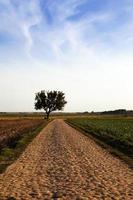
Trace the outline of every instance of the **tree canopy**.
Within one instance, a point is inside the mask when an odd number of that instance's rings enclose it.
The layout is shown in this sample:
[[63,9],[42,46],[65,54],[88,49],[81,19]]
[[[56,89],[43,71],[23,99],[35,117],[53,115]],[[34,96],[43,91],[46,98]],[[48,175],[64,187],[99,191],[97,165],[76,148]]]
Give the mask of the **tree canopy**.
[[65,99],[65,94],[61,91],[47,91],[43,90],[40,92],[36,93],[35,100],[35,109],[38,110],[42,109],[46,112],[47,118],[47,119],[49,118],[49,114],[53,111],[60,110],[62,110],[67,102]]

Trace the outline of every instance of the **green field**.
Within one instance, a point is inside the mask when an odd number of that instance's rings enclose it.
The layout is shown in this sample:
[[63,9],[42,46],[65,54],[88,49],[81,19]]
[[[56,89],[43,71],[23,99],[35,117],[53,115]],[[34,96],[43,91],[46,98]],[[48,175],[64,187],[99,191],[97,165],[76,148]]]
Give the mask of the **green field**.
[[118,150],[123,153],[127,155],[128,157],[133,158],[133,118],[126,118],[122,117],[124,118],[73,118],[67,120],[68,123],[77,127],[89,134],[100,140]]

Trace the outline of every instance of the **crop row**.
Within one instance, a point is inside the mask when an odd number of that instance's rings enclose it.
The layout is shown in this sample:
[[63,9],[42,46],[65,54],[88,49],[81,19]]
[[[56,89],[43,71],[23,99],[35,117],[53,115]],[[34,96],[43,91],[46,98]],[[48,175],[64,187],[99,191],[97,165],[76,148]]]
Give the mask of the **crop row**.
[[0,120],[0,149],[1,149],[6,146],[12,144],[20,137],[24,134],[32,131],[39,127],[43,122],[43,120],[37,119],[20,119],[18,120]]
[[98,139],[102,140],[102,141],[129,156],[129,157],[133,158],[133,119],[119,118],[75,118],[71,119],[66,120],[71,124],[79,128],[92,135]]

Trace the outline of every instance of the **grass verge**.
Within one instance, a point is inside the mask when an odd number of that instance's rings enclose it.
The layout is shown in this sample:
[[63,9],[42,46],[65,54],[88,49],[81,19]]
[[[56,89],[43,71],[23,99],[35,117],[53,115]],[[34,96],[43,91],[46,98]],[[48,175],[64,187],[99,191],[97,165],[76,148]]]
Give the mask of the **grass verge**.
[[66,122],[66,123],[77,130],[81,132],[86,136],[92,139],[99,145],[103,148],[110,152],[112,154],[119,158],[127,164],[128,164],[130,168],[133,168],[133,157],[132,157],[133,155],[127,154],[127,152],[126,150],[124,154],[123,150],[122,152],[120,147],[119,149],[119,145],[117,145],[111,141],[109,141],[109,138],[107,139],[104,138],[99,136],[98,132],[96,133],[91,127],[89,130],[87,126],[87,128],[85,127],[80,126],[78,123],[74,123],[70,120],[69,119],[64,121]]
[[9,165],[13,163],[22,153],[28,145],[37,135],[50,121],[46,121],[37,128],[22,135],[21,137],[17,138],[11,143],[7,146],[3,148],[0,152],[0,173],[3,173]]

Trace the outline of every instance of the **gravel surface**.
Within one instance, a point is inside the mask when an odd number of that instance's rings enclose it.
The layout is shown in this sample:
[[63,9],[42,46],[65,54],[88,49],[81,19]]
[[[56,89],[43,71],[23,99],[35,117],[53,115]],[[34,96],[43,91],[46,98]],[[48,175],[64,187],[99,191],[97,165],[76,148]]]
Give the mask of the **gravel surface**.
[[54,120],[46,127],[39,134],[27,148],[20,158],[9,167],[0,177],[0,200],[12,199],[8,197],[13,197],[18,200],[48,200],[52,199],[73,200],[133,200],[133,172],[126,164],[103,149],[92,140],[88,138],[78,131],[72,128],[62,120]]

